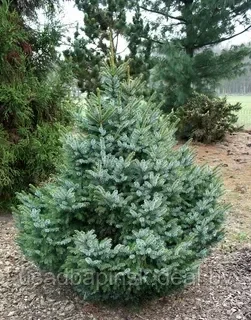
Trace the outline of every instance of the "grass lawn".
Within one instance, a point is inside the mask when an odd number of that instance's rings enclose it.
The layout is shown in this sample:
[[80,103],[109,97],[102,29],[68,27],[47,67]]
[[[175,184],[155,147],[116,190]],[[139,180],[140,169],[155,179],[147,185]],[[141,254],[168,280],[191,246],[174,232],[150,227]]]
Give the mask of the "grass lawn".
[[247,96],[240,96],[235,95],[231,96],[227,96],[227,98],[230,103],[234,103],[241,102],[242,106],[242,110],[239,113],[239,123],[240,125],[244,125],[245,128],[250,129],[251,127],[251,95]]

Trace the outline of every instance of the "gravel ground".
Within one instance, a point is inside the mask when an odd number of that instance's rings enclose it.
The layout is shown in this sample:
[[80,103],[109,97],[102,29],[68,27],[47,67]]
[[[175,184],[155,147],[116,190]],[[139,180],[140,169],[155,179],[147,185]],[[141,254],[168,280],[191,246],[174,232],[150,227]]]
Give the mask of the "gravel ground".
[[247,247],[229,254],[215,253],[202,265],[201,271],[196,283],[180,293],[155,301],[149,302],[141,307],[137,308],[118,306],[114,307],[87,303],[83,301],[73,293],[70,287],[48,274],[41,274],[37,268],[23,258],[15,244],[15,230],[11,216],[7,215],[0,215],[0,265],[1,269],[0,280],[0,319],[27,320],[87,320],[91,319],[102,320],[190,320],[215,320],[236,319],[251,320],[251,248]]

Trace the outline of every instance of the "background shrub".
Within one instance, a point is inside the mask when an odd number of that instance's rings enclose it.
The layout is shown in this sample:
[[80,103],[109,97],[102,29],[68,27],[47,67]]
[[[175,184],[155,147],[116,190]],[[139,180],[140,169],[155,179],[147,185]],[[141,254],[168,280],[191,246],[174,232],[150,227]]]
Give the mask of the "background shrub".
[[241,103],[233,104],[229,104],[225,98],[210,98],[203,94],[196,93],[189,99],[188,103],[181,107],[176,112],[176,116],[180,119],[179,126],[179,133],[181,138],[185,138],[187,139],[192,138],[197,141],[208,143],[218,141],[223,139],[226,133],[231,133],[239,129],[236,125],[238,118],[237,112],[241,109]]
[[[57,54],[55,57],[55,48],[57,42],[47,34],[50,49],[49,51],[44,40],[44,48],[38,48],[39,52],[35,51],[36,46],[31,43],[31,38],[37,43],[45,37],[46,30],[36,33],[29,28],[25,27],[23,20],[16,11],[11,10],[8,2],[4,1],[0,7],[0,126],[0,196],[1,206],[9,201],[15,192],[27,188],[29,183],[37,183],[48,177],[50,173],[54,172],[61,150],[60,134],[71,122],[71,113],[74,108],[71,102],[70,84],[72,80],[70,65],[59,60]],[[45,50],[45,52],[42,70],[40,56]]]
[[226,208],[220,205],[219,200],[222,186],[218,178],[217,170],[194,164],[194,156],[186,145],[179,149],[175,148],[174,129],[169,120],[150,99],[146,102],[140,94],[145,86],[138,79],[121,81],[126,73],[126,66],[116,68],[112,63],[111,67],[105,66],[102,72],[103,91],[91,96],[87,101],[86,111],[78,116],[78,131],[68,135],[64,146],[65,154],[65,162],[56,180],[46,184],[39,188],[32,188],[31,193],[22,193],[18,196],[20,203],[15,211],[15,215],[19,231],[18,242],[24,254],[42,269],[64,274],[73,284],[77,291],[87,299],[103,300],[132,299],[166,294],[190,282],[199,265],[201,259],[208,254],[210,246],[222,238],[222,223]]

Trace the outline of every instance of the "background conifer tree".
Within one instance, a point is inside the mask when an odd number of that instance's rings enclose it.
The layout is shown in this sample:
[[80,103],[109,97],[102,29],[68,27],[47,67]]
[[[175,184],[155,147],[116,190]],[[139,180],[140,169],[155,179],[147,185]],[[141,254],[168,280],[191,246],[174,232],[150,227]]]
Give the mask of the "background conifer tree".
[[224,50],[218,51],[214,50],[215,46],[235,38],[251,29],[251,2],[246,0],[239,0],[235,1],[229,0],[202,0],[198,1],[192,0],[159,0],[155,1],[147,0],[135,1],[142,15],[150,16],[149,21],[150,31],[149,35],[156,44],[159,49],[154,80],[158,81],[159,94],[166,99],[165,108],[168,109],[185,104],[194,91],[210,95],[214,94],[221,80],[233,78],[241,74],[246,70],[245,65],[244,58],[249,56],[251,53],[250,45],[233,45]]
[[[141,72],[146,80],[149,75],[149,70],[151,65],[150,56],[152,42],[147,39],[149,28],[148,24],[144,24],[142,17],[138,8],[133,14],[133,18],[128,16],[130,4],[127,0],[104,0],[99,1],[93,0],[76,0],[75,2],[77,7],[84,15],[83,25],[78,26],[75,33],[75,38],[69,49],[64,52],[66,57],[72,57],[74,64],[74,74],[78,80],[78,84],[81,90],[88,93],[95,92],[99,84],[99,73],[101,65],[107,58],[111,49],[114,51],[116,63],[119,64],[125,61],[130,60],[131,71],[132,75],[139,75]],[[112,42],[110,42],[110,31],[112,34]]]
[[243,60],[251,54],[250,46],[244,45],[235,45],[217,52],[215,46],[235,38],[251,29],[251,2],[247,0],[195,0],[128,0],[90,1],[80,0],[76,1],[78,9],[85,13],[84,25],[79,27],[73,47],[67,54],[73,57],[75,64],[75,74],[79,81],[79,85],[82,90],[89,92],[96,89],[98,85],[98,71],[101,61],[105,59],[109,50],[107,29],[112,28],[115,40],[117,35],[124,38],[128,41],[129,56],[118,55],[118,60],[132,58],[131,72],[136,75],[142,73],[147,80],[149,76],[149,69],[156,65],[150,83],[158,90],[160,99],[166,101],[163,107],[168,111],[172,108],[185,104],[194,91],[211,96],[213,95],[221,80],[233,78],[244,73],[247,65]]

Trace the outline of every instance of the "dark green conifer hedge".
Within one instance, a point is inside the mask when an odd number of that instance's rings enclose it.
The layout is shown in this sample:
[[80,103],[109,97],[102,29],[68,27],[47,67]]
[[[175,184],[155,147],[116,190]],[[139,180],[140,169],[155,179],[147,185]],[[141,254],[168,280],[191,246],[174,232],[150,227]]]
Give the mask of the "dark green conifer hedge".
[[[50,36],[50,32],[55,35],[56,30],[50,29],[36,31],[25,26],[23,18],[14,10],[10,10],[10,5],[4,0],[0,6],[0,196],[1,206],[12,198],[15,192],[27,188],[29,183],[38,183],[47,178],[50,173],[55,171],[61,150],[61,144],[60,139],[61,133],[71,121],[70,82],[72,78],[67,64],[58,60],[55,47],[58,40]],[[43,46],[36,46],[43,41]]]

